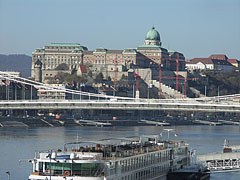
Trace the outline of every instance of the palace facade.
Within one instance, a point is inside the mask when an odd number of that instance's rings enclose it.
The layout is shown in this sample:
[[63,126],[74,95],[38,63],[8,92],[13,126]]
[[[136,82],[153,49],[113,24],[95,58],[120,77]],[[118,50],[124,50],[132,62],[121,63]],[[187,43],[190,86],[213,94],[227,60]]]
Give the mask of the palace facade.
[[43,75],[54,76],[54,73],[47,73],[54,70],[61,64],[65,64],[69,67],[69,71],[75,69],[79,69],[81,65],[91,65],[93,70],[97,72],[106,72],[105,75],[112,76],[114,73],[116,66],[118,72],[127,71],[132,68],[150,68],[154,70],[158,69],[160,64],[163,71],[185,71],[185,58],[183,54],[176,51],[166,49],[162,47],[162,42],[161,42],[159,33],[154,27],[147,32],[144,43],[136,48],[120,50],[111,50],[104,48],[98,48],[93,51],[88,50],[88,48],[80,44],[72,43],[53,43],[37,49],[32,53],[32,70],[31,77],[38,81],[42,81]]

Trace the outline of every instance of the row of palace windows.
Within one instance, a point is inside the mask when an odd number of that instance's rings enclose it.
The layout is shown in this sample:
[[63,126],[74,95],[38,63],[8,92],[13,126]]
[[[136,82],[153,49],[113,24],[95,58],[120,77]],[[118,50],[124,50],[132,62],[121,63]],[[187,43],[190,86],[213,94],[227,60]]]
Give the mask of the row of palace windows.
[[[68,59],[66,60],[71,59],[80,59],[80,56],[58,56],[54,55],[56,56],[48,56],[44,59],[49,60],[59,59],[57,60],[63,59],[61,60],[65,59],[63,60]],[[123,57],[126,60],[134,60],[135,57],[133,56],[129,56],[127,57]],[[110,59],[114,60],[117,59],[113,56],[107,56],[107,60],[111,60]],[[33,56],[33,59],[35,60],[39,59],[40,60],[43,58],[40,56]],[[104,58],[104,56],[96,56],[94,57],[97,58],[98,61],[98,58]],[[93,59],[90,57],[84,57],[84,59]],[[118,61],[121,57],[119,56],[117,57]]]
[[[44,56],[48,59],[54,59],[54,58],[58,59],[56,58],[61,59],[59,58],[63,59],[64,57],[64,59],[69,58],[74,58],[72,59],[76,58],[80,58],[80,56],[66,56],[52,55],[47,55],[49,56]],[[38,55],[33,55],[33,58],[36,59],[36,58],[39,59],[44,58],[42,56]]]
[[[107,60],[112,59],[116,59],[116,56],[106,56]],[[126,59],[134,59],[134,56],[124,56],[123,58]],[[104,56],[95,56],[95,58],[99,58],[102,59],[100,58],[104,59],[106,57]],[[118,59],[120,59],[121,57],[122,56],[117,56]],[[88,57],[87,56],[87,58],[88,58]]]
[[63,59],[80,59],[80,56],[66,56],[68,57],[64,56],[48,56],[45,58],[49,60],[52,59],[60,59],[58,60]]
[[57,47],[51,46],[47,46],[44,48],[49,49],[75,49],[79,47],[74,47],[60,46],[55,46]]
[[[95,64],[105,64],[105,61],[103,60],[95,60]],[[117,63],[119,64],[120,63],[124,63],[124,61],[122,61],[118,60]],[[115,64],[115,60],[112,60],[112,64]],[[91,63],[91,61],[87,61],[87,63]],[[110,62],[109,61],[109,63],[110,63]]]

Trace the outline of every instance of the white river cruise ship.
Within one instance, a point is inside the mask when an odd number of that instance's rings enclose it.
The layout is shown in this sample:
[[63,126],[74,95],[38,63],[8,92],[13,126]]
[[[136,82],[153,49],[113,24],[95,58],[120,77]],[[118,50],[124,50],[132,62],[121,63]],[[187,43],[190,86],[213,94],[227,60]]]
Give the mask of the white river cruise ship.
[[47,152],[37,152],[35,158],[31,160],[33,167],[33,173],[29,176],[29,180],[165,180],[166,176],[169,171],[179,169],[188,165],[189,161],[188,145],[184,141],[179,142],[166,140],[162,140],[159,135],[146,135],[148,136],[132,137],[113,139],[107,139],[96,141],[84,141],[65,144],[63,149],[50,150]]

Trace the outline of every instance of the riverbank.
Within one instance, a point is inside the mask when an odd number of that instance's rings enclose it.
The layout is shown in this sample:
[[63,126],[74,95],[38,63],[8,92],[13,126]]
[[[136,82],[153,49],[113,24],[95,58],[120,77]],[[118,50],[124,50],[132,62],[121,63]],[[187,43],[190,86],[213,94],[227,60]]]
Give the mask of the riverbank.
[[10,128],[11,127],[20,127],[24,128],[33,127],[67,127],[90,126],[96,126],[100,127],[107,126],[170,126],[193,125],[208,125],[212,126],[227,125],[235,125],[239,126],[240,122],[238,121],[224,120],[224,121],[220,119],[216,120],[206,120],[182,118],[172,118],[164,117],[153,119],[147,119],[145,118],[141,119],[137,119],[119,118],[115,117],[111,119],[83,118],[61,117],[54,117],[56,116],[48,117],[43,116],[29,117],[20,117],[4,116],[0,116],[0,127]]
[[67,127],[88,126],[160,126],[181,125],[193,125],[192,121],[186,120],[170,120],[166,121],[162,119],[161,120],[157,120],[131,119],[118,119],[113,118],[112,120],[106,119],[77,119],[69,117],[55,118],[57,117],[21,117],[23,118],[17,117],[0,117],[0,127],[54,127]]

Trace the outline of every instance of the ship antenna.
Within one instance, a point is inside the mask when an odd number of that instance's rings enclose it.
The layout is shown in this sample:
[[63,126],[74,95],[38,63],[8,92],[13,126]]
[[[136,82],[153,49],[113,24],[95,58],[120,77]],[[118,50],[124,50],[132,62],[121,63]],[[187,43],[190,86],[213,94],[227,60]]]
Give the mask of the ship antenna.
[[229,142],[226,138],[224,141],[224,147],[228,146],[229,144]]
[[[79,142],[79,138],[78,133],[77,131],[77,142]],[[78,147],[79,144],[77,143],[78,144],[77,147],[76,146],[77,150],[79,148],[80,150],[80,147]]]

